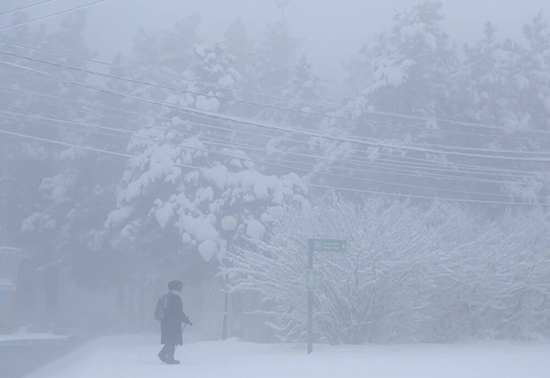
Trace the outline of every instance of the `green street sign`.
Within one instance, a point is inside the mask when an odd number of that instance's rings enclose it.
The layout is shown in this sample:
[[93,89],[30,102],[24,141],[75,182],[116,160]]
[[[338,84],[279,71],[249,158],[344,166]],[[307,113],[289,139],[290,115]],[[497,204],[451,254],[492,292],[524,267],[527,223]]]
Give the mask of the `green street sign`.
[[313,291],[318,289],[318,272],[315,270],[307,270],[306,273],[306,289],[309,291]]
[[309,239],[309,247],[310,251],[317,252],[342,252],[346,251],[347,246],[347,242],[343,240],[331,239]]

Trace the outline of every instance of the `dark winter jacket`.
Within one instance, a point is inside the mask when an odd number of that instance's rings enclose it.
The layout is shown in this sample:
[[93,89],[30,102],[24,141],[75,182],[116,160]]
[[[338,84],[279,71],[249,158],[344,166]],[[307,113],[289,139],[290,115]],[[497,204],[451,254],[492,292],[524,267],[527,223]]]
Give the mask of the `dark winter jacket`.
[[167,303],[161,323],[161,344],[168,345],[182,345],[182,323],[189,323],[188,317],[184,314],[182,301],[179,295],[169,292],[171,293],[166,294],[167,299]]

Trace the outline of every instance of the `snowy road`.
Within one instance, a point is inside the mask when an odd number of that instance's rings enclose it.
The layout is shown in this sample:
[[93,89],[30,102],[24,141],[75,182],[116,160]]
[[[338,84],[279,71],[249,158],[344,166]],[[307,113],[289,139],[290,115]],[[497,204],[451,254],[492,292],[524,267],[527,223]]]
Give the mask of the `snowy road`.
[[479,378],[546,378],[550,376],[550,344],[485,343],[481,344],[398,346],[318,347],[312,356],[306,356],[303,350],[291,347],[249,344],[231,340],[225,343],[217,342],[206,342],[186,345],[178,350],[178,357],[183,363],[179,366],[162,366],[155,357],[159,347],[151,337],[121,338],[101,339],[79,350],[69,357],[33,374],[27,378],[179,378],[183,377],[204,378],[232,377],[239,378],[331,378],[339,376],[350,378]]

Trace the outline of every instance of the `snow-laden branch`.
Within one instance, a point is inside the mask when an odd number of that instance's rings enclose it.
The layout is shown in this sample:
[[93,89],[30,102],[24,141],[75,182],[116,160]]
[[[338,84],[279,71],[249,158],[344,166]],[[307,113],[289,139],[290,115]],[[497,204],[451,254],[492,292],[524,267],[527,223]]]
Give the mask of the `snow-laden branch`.
[[535,212],[518,216],[508,215],[498,223],[482,222],[464,211],[436,203],[428,210],[397,202],[390,204],[374,198],[359,206],[332,198],[316,208],[296,208],[280,213],[273,223],[271,242],[249,241],[247,248],[240,248],[230,256],[232,292],[253,293],[261,298],[259,307],[251,310],[258,316],[268,316],[274,329],[283,341],[304,341],[306,326],[306,304],[305,275],[307,259],[306,238],[340,238],[348,241],[348,250],[344,253],[316,253],[315,268],[318,272],[319,288],[315,295],[315,330],[318,340],[334,344],[349,343],[408,341],[447,341],[470,336],[495,337],[526,337],[548,333],[543,320],[550,312],[546,297],[550,287],[550,257],[546,251],[550,245],[549,226],[543,214]]

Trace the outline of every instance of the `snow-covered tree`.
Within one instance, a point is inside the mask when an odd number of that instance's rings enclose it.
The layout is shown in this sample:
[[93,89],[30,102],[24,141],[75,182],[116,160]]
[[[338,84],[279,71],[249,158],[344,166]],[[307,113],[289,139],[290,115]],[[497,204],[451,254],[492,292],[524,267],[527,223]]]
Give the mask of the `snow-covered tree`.
[[451,90],[450,80],[457,65],[455,53],[450,43],[449,37],[443,30],[441,24],[443,17],[441,13],[441,1],[429,1],[420,3],[408,11],[398,13],[389,32],[378,35],[370,46],[364,48],[361,53],[369,58],[362,60],[370,73],[369,78],[360,77],[363,67],[355,63],[351,67],[356,68],[351,72],[353,76],[348,79],[364,85],[359,90],[357,102],[366,109],[431,117],[444,115]]
[[236,69],[240,72],[245,75],[245,80],[250,80],[247,82],[248,86],[254,85],[249,81],[253,81],[248,76],[253,76],[254,68],[253,60],[254,58],[254,42],[249,38],[245,23],[242,18],[238,17],[233,22],[224,34],[224,42],[227,53],[235,58],[236,62]]
[[484,222],[455,206],[435,202],[426,210],[404,202],[391,202],[381,199],[365,200],[361,206],[333,197],[316,207],[303,207],[277,214],[271,243],[255,243],[262,253],[252,253],[243,248],[231,254],[232,290],[252,298],[258,296],[262,300],[247,311],[269,320],[275,332],[284,341],[304,341],[306,336],[306,304],[305,273],[307,262],[308,238],[330,238],[347,240],[348,247],[345,253],[319,253],[315,255],[314,269],[318,271],[319,289],[315,292],[314,327],[317,340],[331,344],[377,342],[445,342],[468,337],[507,337],[526,338],[545,335],[549,332],[541,322],[550,309],[544,294],[548,288],[543,274],[550,268],[550,260],[545,252],[550,239],[544,234],[549,225],[541,211],[505,216],[500,223]]
[[190,65],[193,61],[193,46],[200,42],[197,32],[197,28],[200,23],[200,15],[195,13],[175,23],[173,28],[157,30],[140,30],[135,39],[134,48],[134,52],[136,59],[141,65],[155,70],[160,69],[165,72],[180,73]]
[[183,73],[183,77],[189,81],[183,83],[183,91],[187,95],[182,105],[194,107],[195,109],[211,112],[232,113],[230,112],[238,113],[238,108],[243,106],[236,105],[231,99],[238,98],[240,94],[233,92],[233,88],[238,89],[243,76],[234,68],[236,61],[235,57],[227,53],[224,43],[218,43],[211,46],[203,45],[195,45],[194,50],[194,62]]
[[[83,267],[97,260],[89,245],[94,236],[93,229],[100,229],[110,208],[109,203],[115,191],[115,171],[123,169],[123,162],[120,158],[78,148],[79,145],[100,149],[119,149],[122,145],[119,138],[101,132],[95,125],[101,124],[96,117],[75,109],[90,108],[90,103],[99,98],[98,94],[68,82],[84,83],[93,78],[68,67],[86,68],[84,61],[4,43],[3,51],[14,55],[2,57],[2,61],[12,65],[1,65],[0,72],[2,80],[2,130],[27,135],[31,138],[1,135],[2,153],[8,153],[7,159],[2,158],[0,164],[6,167],[7,185],[0,192],[10,194],[7,199],[9,215],[2,218],[9,220],[8,239],[4,243],[22,248],[31,259],[29,263],[40,271],[32,279],[44,279],[46,309],[52,320],[58,314],[57,299],[60,285],[69,281],[95,288],[106,282],[101,274],[93,274]],[[86,57],[94,57],[83,42],[83,34],[86,24],[86,14],[78,12],[59,19],[59,25],[53,28],[46,24],[19,27],[3,32],[3,39],[52,51]],[[40,140],[41,137],[55,143]]]
[[[129,150],[136,155],[129,163],[120,185],[117,210],[111,213],[106,225],[120,231],[120,239],[147,234],[157,234],[158,239],[167,233],[175,233],[179,237],[172,239],[172,246],[165,247],[195,255],[200,254],[205,261],[220,261],[225,257],[227,246],[221,231],[221,219],[227,215],[237,216],[240,224],[239,231],[254,238],[263,239],[266,235],[272,209],[282,207],[294,201],[304,201],[308,189],[294,173],[281,177],[267,175],[259,172],[244,152],[233,148],[209,148],[199,134],[184,138],[175,124],[165,125],[165,129],[143,129],[136,134],[129,146]],[[186,126],[186,122],[178,121],[177,125]]]
[[[435,142],[440,143],[445,136],[434,118],[447,115],[450,96],[454,90],[453,78],[458,66],[457,58],[448,36],[442,29],[441,3],[437,1],[426,1],[396,15],[389,30],[376,36],[372,42],[365,45],[358,56],[346,65],[349,73],[350,97],[341,109],[328,109],[329,113],[319,127],[320,132],[340,138],[367,139],[374,141],[382,139],[388,147],[341,141],[334,138],[312,138],[310,143],[316,145],[324,158],[314,168],[319,171],[345,177],[336,178],[318,177],[324,182],[359,189],[411,193],[410,185],[417,185],[419,189],[413,189],[413,194],[428,195],[422,187],[442,186],[446,190],[452,183],[426,179],[426,173],[415,167],[410,169],[400,167],[401,162],[410,158],[440,161],[447,165],[447,159],[444,155],[399,150],[398,144]],[[405,116],[393,116],[395,112]]]
[[[12,139],[19,151],[14,159],[28,167],[34,163],[38,167],[30,180],[14,170],[12,174],[19,179],[13,181],[26,196],[25,209],[19,209],[24,218],[19,220],[18,230],[12,230],[14,234],[23,231],[20,242],[31,250],[45,248],[58,255],[55,260],[66,258],[69,251],[65,249],[65,245],[73,243],[89,230],[71,230],[77,211],[89,211],[82,198],[93,195],[96,184],[90,178],[90,173],[97,162],[97,155],[84,152],[78,148],[57,146],[39,141],[23,139]],[[76,86],[59,81],[46,79],[42,76],[34,74],[32,70],[71,81],[85,81],[85,75],[71,70],[13,56],[9,59],[14,63],[31,69],[2,68],[5,86],[2,97],[12,106],[3,107],[10,113],[4,120],[6,127],[13,131],[71,144],[108,143],[112,140],[96,135],[93,129],[69,124],[62,121],[90,122],[90,119],[64,105],[63,101],[70,101],[77,106],[86,103],[92,96]],[[39,29],[17,29],[14,35],[7,35],[8,40],[17,38],[17,42],[62,52],[68,52],[86,57],[93,55],[83,47],[82,34],[85,24],[85,14],[79,13],[64,18],[59,30]],[[37,59],[45,59],[59,64],[82,67],[82,61],[62,58],[45,53],[7,45],[6,50],[12,53]],[[34,245],[28,243],[29,231],[33,235]],[[43,232],[48,236],[44,239],[39,237]],[[24,116],[17,116],[13,113],[24,113]]]
[[291,76],[291,67],[296,62],[298,41],[290,35],[287,23],[282,21],[267,24],[262,40],[258,44],[256,53],[258,66],[257,71],[257,86],[264,92],[272,94],[279,94],[284,90],[284,86],[289,80]]
[[[534,20],[532,25],[528,25],[524,29],[528,43],[526,47],[509,39],[503,42],[498,41],[495,27],[491,23],[486,24],[483,39],[474,46],[466,48],[464,62],[459,82],[461,100],[458,101],[458,117],[465,120],[483,123],[490,127],[465,129],[470,134],[454,135],[455,142],[464,145],[475,146],[480,148],[524,151],[545,150],[544,138],[536,129],[544,122],[541,118],[534,120],[541,115],[544,119],[543,91],[537,84],[544,81],[544,55],[534,50],[544,51],[544,20],[540,14]],[[544,163],[496,161],[490,164],[497,169],[513,168],[524,171],[533,171],[533,175],[510,175],[502,177],[502,185],[492,185],[492,190],[505,192],[516,198],[527,197],[544,199],[547,182],[544,172],[547,168]]]
[[510,38],[503,43],[498,41],[496,34],[497,30],[491,23],[486,23],[484,30],[484,38],[473,47],[467,47],[465,53],[465,61],[463,75],[468,84],[462,92],[469,102],[462,111],[462,115],[482,123],[502,125],[504,129],[521,129],[526,120],[525,114],[520,114],[517,92],[522,90],[522,87],[517,85],[522,83],[521,77],[514,77],[518,64],[520,49]]
[[547,131],[550,130],[550,27],[548,21],[540,11],[532,21],[523,27],[524,36],[527,40],[527,45],[520,60],[521,73],[517,77],[519,87],[523,84],[522,104],[528,111],[530,118],[530,129]]

